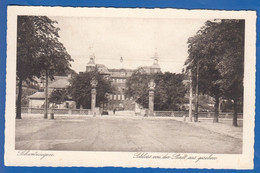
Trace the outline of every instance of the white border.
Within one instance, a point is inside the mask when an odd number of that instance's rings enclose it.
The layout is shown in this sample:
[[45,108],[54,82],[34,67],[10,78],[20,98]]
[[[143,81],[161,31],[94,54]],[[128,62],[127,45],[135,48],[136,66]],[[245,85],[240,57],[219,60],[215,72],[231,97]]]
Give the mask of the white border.
[[[125,167],[144,167],[177,168],[196,168],[239,169],[253,169],[254,147],[254,131],[255,101],[255,77],[256,55],[256,11],[225,11],[203,10],[187,10],[165,9],[126,9],[104,8],[83,8],[61,7],[33,7],[9,6],[7,17],[7,54],[6,95],[6,112],[5,117],[6,121],[5,125],[5,165],[10,166],[75,166],[98,167],[108,166]],[[243,154],[215,154],[219,158],[214,161],[201,161],[197,163],[193,161],[149,159],[133,159],[133,153],[129,152],[96,152],[66,151],[48,151],[48,153],[52,153],[56,156],[41,160],[36,157],[17,157],[18,151],[14,150],[15,146],[15,102],[16,80],[16,47],[17,15],[36,15],[59,16],[73,16],[96,17],[113,17],[136,18],[154,18],[205,19],[211,18],[228,19],[246,19],[245,36],[245,58],[244,93],[244,107],[243,142]],[[207,156],[210,154],[193,154],[189,153],[190,156],[194,155]]]

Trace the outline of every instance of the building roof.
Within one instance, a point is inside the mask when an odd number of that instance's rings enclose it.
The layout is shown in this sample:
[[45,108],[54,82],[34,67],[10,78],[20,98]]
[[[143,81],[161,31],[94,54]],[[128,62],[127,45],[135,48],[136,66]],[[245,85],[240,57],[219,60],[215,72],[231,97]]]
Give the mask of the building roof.
[[[39,91],[29,96],[28,97],[28,98],[33,99],[44,99],[45,97],[45,92],[39,92]],[[50,95],[50,92],[47,94]]]
[[[93,70],[93,66],[97,67],[98,70],[101,74],[106,75],[110,75],[110,77],[115,78],[126,78],[131,76],[135,70],[136,69],[109,69],[103,64],[95,64],[95,59],[94,55],[91,55],[90,58],[89,63],[88,61],[86,69],[87,71],[91,71]],[[140,70],[146,73],[153,73],[160,72],[160,67],[158,63],[158,55],[156,52],[153,58],[154,60],[152,66],[147,66],[139,67],[138,70]]]
[[54,88],[59,89],[68,87],[70,85],[69,78],[68,77],[64,78],[56,78],[55,76],[54,81],[51,82],[48,87],[50,88]]
[[105,65],[101,64],[96,64],[96,68],[97,67],[99,72],[102,74],[110,74],[109,70],[108,69]]
[[110,72],[118,72],[122,70],[124,70],[128,72],[132,72],[136,70],[133,69],[109,69]]
[[160,69],[160,68],[159,64],[154,63],[151,67],[151,68],[155,68]]
[[[27,97],[30,99],[45,99],[45,92],[41,92],[39,91],[35,93]],[[50,97],[52,91],[48,91],[48,97]],[[70,96],[68,96],[68,99],[70,100],[73,98]]]
[[109,69],[109,71],[111,75],[111,77],[119,78],[122,77],[130,77],[134,71],[135,70],[129,69]]

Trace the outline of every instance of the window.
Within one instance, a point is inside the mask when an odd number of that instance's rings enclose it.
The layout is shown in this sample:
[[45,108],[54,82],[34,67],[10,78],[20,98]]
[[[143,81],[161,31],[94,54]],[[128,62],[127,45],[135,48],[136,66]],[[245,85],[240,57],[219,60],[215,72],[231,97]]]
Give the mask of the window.
[[123,94],[122,96],[122,100],[125,100],[125,96]]
[[113,95],[110,95],[110,100],[113,100]]
[[118,95],[118,100],[122,100],[120,98],[120,95]]
[[114,100],[118,100],[116,98],[116,95],[112,95],[114,96]]

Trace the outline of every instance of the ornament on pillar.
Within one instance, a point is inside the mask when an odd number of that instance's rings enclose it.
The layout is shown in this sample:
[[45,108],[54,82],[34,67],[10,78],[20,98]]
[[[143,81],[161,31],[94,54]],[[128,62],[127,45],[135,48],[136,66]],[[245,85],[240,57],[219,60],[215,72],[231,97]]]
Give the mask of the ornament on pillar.
[[153,79],[148,83],[149,91],[149,108],[148,115],[150,116],[154,116],[154,92],[156,84]]
[[90,83],[92,88],[91,91],[91,111],[94,117],[96,114],[95,110],[96,104],[96,89],[98,82],[95,78],[93,78]]

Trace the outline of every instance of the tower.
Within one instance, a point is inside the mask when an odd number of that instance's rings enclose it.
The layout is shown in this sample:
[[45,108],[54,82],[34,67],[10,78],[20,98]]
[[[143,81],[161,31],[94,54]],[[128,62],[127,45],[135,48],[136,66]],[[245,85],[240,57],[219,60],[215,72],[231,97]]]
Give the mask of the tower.
[[86,71],[88,72],[93,71],[96,67],[95,61],[95,57],[94,54],[91,54],[90,57],[90,59],[86,66]]
[[120,61],[122,70],[123,69],[124,69],[123,61],[123,57],[121,55]]
[[158,54],[156,51],[154,55],[152,58],[154,60],[153,63],[151,67],[151,73],[156,73],[161,72],[161,69],[158,63],[158,58],[159,60]]

